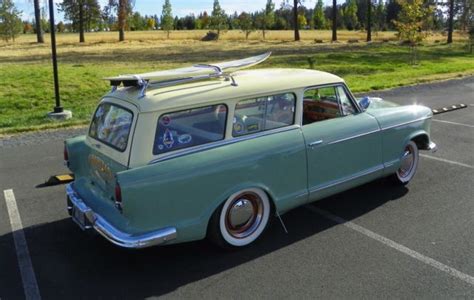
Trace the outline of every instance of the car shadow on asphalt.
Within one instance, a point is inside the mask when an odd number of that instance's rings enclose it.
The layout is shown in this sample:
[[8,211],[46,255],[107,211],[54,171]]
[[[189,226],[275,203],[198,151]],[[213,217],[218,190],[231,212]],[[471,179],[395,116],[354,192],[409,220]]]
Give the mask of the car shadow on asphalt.
[[[237,251],[223,251],[206,241],[202,241],[137,250],[129,250],[116,247],[95,234],[84,233],[68,218],[53,222],[26,228],[25,231],[39,287],[43,298],[95,298],[99,297],[116,298],[141,298],[164,295],[186,285],[220,273],[284,248],[304,239],[309,238],[338,225],[334,222],[316,214],[303,206],[286,213],[282,217],[289,232],[285,233],[276,218],[261,239],[251,246]],[[382,179],[311,204],[341,217],[349,221],[376,209],[388,202],[401,198],[408,192],[408,188],[394,186]],[[0,244],[12,244],[11,233],[0,237]]]

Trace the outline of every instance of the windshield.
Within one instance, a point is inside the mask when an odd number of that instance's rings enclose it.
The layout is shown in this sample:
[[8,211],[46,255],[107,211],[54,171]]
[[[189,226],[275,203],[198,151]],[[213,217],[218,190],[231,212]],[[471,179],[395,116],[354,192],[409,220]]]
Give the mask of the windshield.
[[100,141],[118,150],[123,152],[127,147],[130,130],[133,118],[132,112],[122,107],[109,103],[105,102],[100,104],[95,113],[90,128],[89,133],[90,137]]

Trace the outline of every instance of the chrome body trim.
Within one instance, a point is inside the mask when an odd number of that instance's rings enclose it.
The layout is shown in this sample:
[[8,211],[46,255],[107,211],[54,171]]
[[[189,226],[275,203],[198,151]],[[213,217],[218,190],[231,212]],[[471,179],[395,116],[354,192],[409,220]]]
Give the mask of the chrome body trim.
[[108,222],[100,215],[87,206],[74,189],[73,184],[74,183],[66,184],[67,204],[67,208],[70,215],[72,216],[74,209],[78,209],[85,217],[85,221],[83,225],[73,217],[71,218],[84,230],[90,229],[92,228],[113,244],[126,248],[143,248],[163,244],[169,241],[176,239],[177,235],[176,227],[168,227],[154,231],[141,234],[129,234],[118,229]]
[[318,140],[313,142],[312,142],[307,145],[311,148],[315,148],[314,147],[323,143],[323,140]]
[[169,154],[165,154],[161,157],[152,160],[147,164],[149,165],[157,163],[163,161],[183,156],[196,153],[207,150],[217,148],[223,146],[232,144],[237,143],[242,141],[254,139],[260,137],[293,130],[302,128],[298,125],[290,125],[292,126],[283,127],[248,135],[233,138],[229,139],[206,144],[184,149],[182,151],[178,150]]
[[418,119],[406,122],[398,124],[392,125],[385,127],[381,128],[381,130],[386,130],[394,128],[399,127],[413,123],[414,123],[426,120],[432,118],[432,116],[426,116],[428,117],[423,117]]
[[384,169],[384,166],[385,165],[381,164],[376,166],[347,177],[332,182],[325,185],[316,187],[309,190],[310,193],[312,193],[328,188],[332,187],[351,181],[360,177],[366,176]]
[[401,160],[397,159],[394,159],[396,160],[392,160],[384,163],[384,168],[388,168],[391,167],[396,164]]
[[328,145],[330,145],[338,143],[349,140],[371,134],[376,133],[382,131],[379,129],[375,130],[371,130],[373,131],[363,133],[348,137],[336,140],[328,143]]
[[[148,165],[178,157],[220,147],[222,146],[231,144],[246,140],[257,138],[259,137],[273,134],[297,129],[301,128],[301,126],[296,124],[290,126],[278,128],[249,135],[242,136],[224,140],[219,141],[190,148],[188,148],[167,154],[152,160],[148,164]],[[411,121],[402,123],[363,133],[341,139],[333,141],[328,143],[328,145],[334,144],[356,138],[375,133],[385,130],[402,126],[421,121],[432,118],[430,117],[424,117]],[[311,148],[323,142],[318,140],[314,145],[309,144],[308,146]]]

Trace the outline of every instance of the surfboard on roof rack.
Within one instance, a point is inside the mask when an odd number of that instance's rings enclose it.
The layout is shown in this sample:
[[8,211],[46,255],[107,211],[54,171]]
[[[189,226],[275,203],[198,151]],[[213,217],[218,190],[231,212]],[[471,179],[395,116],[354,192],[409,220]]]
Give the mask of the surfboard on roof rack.
[[222,77],[226,77],[232,80],[233,85],[237,85],[236,84],[231,75],[232,72],[254,66],[266,60],[271,55],[271,51],[263,54],[238,60],[222,62],[210,64],[197,64],[193,66],[168,70],[137,74],[129,74],[103,78],[109,81],[114,90],[121,85],[125,87],[133,86],[142,88],[141,96],[144,96],[146,89],[149,84],[155,84],[159,87],[179,84],[187,82]]

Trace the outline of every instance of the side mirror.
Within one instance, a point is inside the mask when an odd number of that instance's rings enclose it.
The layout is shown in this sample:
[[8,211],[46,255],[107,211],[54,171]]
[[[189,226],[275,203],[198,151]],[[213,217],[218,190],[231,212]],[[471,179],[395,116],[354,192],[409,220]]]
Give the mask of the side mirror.
[[372,101],[371,100],[369,97],[362,97],[364,98],[360,98],[358,102],[359,106],[365,111],[368,108]]

